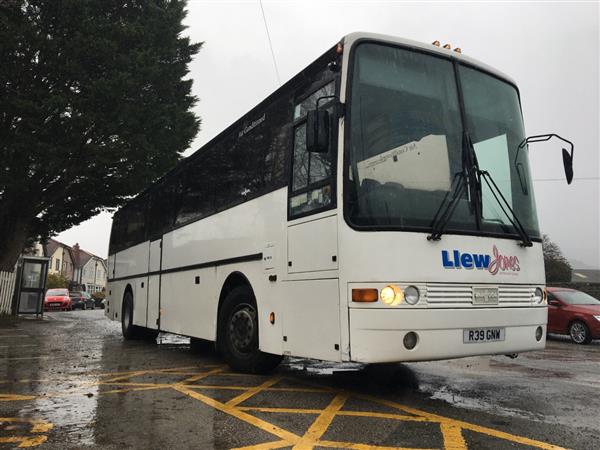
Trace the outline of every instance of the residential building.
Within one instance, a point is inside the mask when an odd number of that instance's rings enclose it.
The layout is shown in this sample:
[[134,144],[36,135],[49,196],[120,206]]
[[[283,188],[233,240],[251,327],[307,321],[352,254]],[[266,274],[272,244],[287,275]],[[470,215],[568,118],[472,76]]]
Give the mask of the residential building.
[[59,274],[65,277],[69,281],[74,281],[74,271],[75,267],[73,257],[72,248],[54,239],[50,239],[43,245],[44,255],[50,257],[50,261],[48,273],[51,274]]
[[81,289],[91,293],[96,292],[104,291],[106,286],[107,276],[107,261],[98,256],[81,249],[77,243],[73,247],[73,253],[75,261],[75,275],[74,279]]

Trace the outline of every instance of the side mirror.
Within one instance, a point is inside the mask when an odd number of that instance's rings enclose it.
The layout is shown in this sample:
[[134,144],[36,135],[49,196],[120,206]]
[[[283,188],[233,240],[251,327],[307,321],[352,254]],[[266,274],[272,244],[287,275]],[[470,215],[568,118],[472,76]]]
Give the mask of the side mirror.
[[329,148],[329,132],[330,125],[329,112],[325,110],[315,110],[307,111],[306,136],[306,144],[308,152],[321,153],[326,153]]
[[571,183],[573,179],[573,153],[569,154],[567,150],[563,148],[562,151],[563,162],[567,184],[571,184]]
[[550,300],[549,299],[548,304],[552,306],[559,307],[561,306],[560,302],[557,300]]

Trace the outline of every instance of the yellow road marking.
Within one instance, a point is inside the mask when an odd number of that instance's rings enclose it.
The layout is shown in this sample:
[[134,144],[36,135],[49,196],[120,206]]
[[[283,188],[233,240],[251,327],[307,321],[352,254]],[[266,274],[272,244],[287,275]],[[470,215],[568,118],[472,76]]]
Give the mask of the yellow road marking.
[[440,428],[443,436],[444,444],[444,448],[447,450],[467,450],[467,445],[462,434],[462,430],[459,426],[445,422],[440,424]]
[[276,441],[259,444],[235,448],[231,450],[265,450],[276,449],[284,447],[290,446],[289,442],[282,440],[280,441]]
[[235,406],[247,400],[253,396],[270,387],[278,383],[282,378],[277,376],[270,379],[266,381],[260,385],[249,389],[242,394],[234,398],[227,402],[227,405],[231,406]]
[[403,421],[424,422],[435,422],[425,417],[403,415],[387,413],[372,412],[352,411],[339,411],[336,415],[345,416],[366,417],[387,419]]
[[300,442],[295,445],[293,449],[302,450],[307,450],[312,448],[326,431],[333,420],[336,414],[343,406],[349,397],[349,394],[340,391],[316,419],[303,436]]
[[36,398],[35,396],[28,395],[8,394],[0,394],[0,401],[17,401],[32,400]]
[[174,389],[190,397],[200,401],[218,410],[244,421],[260,429],[292,443],[297,442],[300,438],[299,436],[275,425],[253,416],[246,413],[233,406],[225,404],[190,389],[183,385],[175,385]]
[[[393,447],[375,446],[357,443],[320,440],[329,428],[335,416],[365,417],[411,422],[427,422],[438,424],[444,440],[444,449],[449,450],[464,450],[468,448],[462,432],[466,430],[493,437],[546,450],[561,450],[558,446],[489,428],[437,415],[399,404],[392,401],[364,394],[343,392],[327,386],[316,385],[308,380],[302,383],[312,387],[273,387],[284,377],[278,376],[270,378],[257,386],[238,386],[191,384],[216,374],[223,378],[230,376],[245,376],[241,374],[224,373],[222,365],[206,365],[195,367],[164,368],[100,374],[96,377],[105,377],[95,381],[84,382],[73,390],[44,394],[44,398],[56,396],[66,396],[78,394],[92,386],[116,386],[115,390],[99,391],[98,395],[161,389],[173,389],[187,396],[269,433],[281,440],[241,448],[245,449],[272,449],[290,446],[299,449],[311,449],[315,446],[346,448],[361,450],[372,449],[388,449]],[[332,393],[336,395],[325,409],[316,409],[239,406],[245,401],[263,391],[311,392]],[[304,414],[314,414],[318,416],[304,435],[300,436],[250,414],[254,412]],[[341,409],[350,396],[393,408],[405,414],[400,414],[360,411],[342,411]],[[130,379],[148,374],[159,375],[173,375],[188,376],[184,380],[174,383],[150,383],[134,382]],[[244,391],[226,403],[215,400],[197,391],[213,389]],[[12,439],[0,442],[20,443],[19,447],[34,445],[39,445],[35,439],[42,438],[46,440],[46,436],[38,436],[34,438],[9,436],[1,439]],[[30,395],[0,394],[0,401],[13,401],[32,400],[39,397]],[[18,382],[31,382],[40,380],[21,380]]]
[[[30,433],[47,433],[53,428],[53,424],[36,419],[31,419],[20,417],[11,417],[7,418],[0,418],[0,424],[9,423],[21,423],[31,425]],[[36,436],[6,436],[0,437],[0,443],[4,443],[19,444],[18,448],[26,448],[40,445],[47,440],[47,435],[38,435]]]
[[374,445],[354,443],[350,442],[326,441],[319,441],[317,444],[322,447],[328,447],[349,449],[358,450],[435,450],[433,449],[414,448],[400,447],[378,446]]
[[0,437],[0,443],[15,443],[13,444],[19,443],[18,448],[27,448],[37,446],[43,444],[47,440],[47,436],[41,435],[43,436],[27,437],[20,436],[6,437]]
[[324,410],[318,409],[303,409],[289,408],[267,407],[238,407],[239,410],[246,411],[266,412],[271,413],[281,413],[304,414],[319,414]]
[[127,392],[136,391],[140,391],[155,390],[162,389],[165,387],[161,386],[156,387],[150,386],[148,387],[142,387],[132,388],[118,389],[103,391],[102,394],[110,394]]
[[30,424],[32,427],[31,431],[37,433],[43,433],[47,432],[53,428],[53,424],[36,419],[31,419],[20,417],[12,417],[10,418],[0,418],[0,423],[8,422],[9,423],[21,423]]
[[392,401],[382,399],[368,395],[360,394],[355,394],[356,397],[404,411],[405,412],[430,419],[441,424],[447,424],[494,437],[547,450],[566,450],[562,447],[512,434],[489,428],[454,419],[451,419],[441,416],[398,404]]
[[222,371],[222,369],[220,368],[216,368],[205,372],[198,373],[180,382],[182,384],[188,384],[193,383],[200,380],[208,377],[209,376],[214,375]]

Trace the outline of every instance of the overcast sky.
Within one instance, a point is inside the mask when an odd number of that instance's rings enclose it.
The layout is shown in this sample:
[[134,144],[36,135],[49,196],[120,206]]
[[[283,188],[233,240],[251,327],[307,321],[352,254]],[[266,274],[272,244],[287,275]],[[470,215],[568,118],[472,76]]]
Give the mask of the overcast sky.
[[[535,144],[530,153],[535,192],[542,231],[558,243],[575,268],[600,268],[600,204],[599,67],[600,39],[598,2],[430,2],[387,2],[262,1],[281,83],[285,82],[350,31],[365,31],[395,35],[428,43],[435,40],[461,47],[464,53],[499,69],[515,79],[520,89],[527,135],[556,133],[575,142],[575,179],[571,187],[565,184],[559,142]],[[194,94],[200,98],[195,110],[202,120],[201,130],[186,156],[197,149],[258,103],[279,86],[259,1],[213,1],[189,0],[186,31],[195,42],[204,42],[204,46],[191,65]],[[71,245],[77,242],[85,249],[106,257],[110,230],[110,214],[103,214],[59,235],[58,239]]]

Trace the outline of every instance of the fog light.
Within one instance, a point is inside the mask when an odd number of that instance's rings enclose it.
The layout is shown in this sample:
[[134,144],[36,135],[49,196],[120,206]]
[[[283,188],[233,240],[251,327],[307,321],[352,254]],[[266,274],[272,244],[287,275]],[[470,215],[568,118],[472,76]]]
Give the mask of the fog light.
[[414,349],[418,342],[418,335],[414,332],[409,332],[404,336],[403,343],[406,349],[410,350]]
[[411,305],[415,305],[419,300],[420,296],[420,293],[418,288],[414,286],[408,286],[404,291],[404,298],[407,303]]
[[540,326],[538,326],[536,330],[535,336],[537,341],[539,342],[542,339],[543,335],[543,328]]
[[404,295],[402,291],[398,286],[392,285],[388,285],[381,290],[380,294],[380,298],[382,302],[388,305],[397,305],[401,303],[404,299]]

